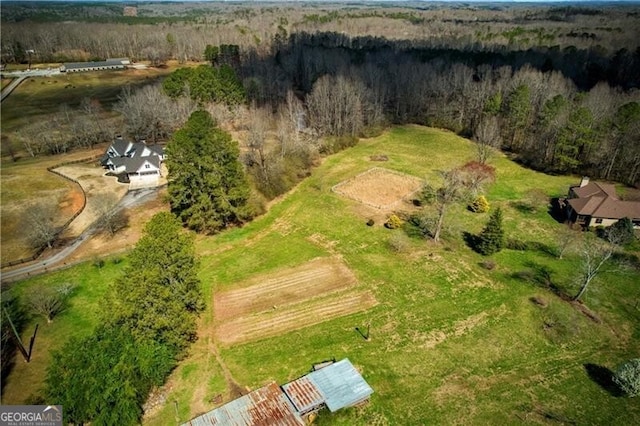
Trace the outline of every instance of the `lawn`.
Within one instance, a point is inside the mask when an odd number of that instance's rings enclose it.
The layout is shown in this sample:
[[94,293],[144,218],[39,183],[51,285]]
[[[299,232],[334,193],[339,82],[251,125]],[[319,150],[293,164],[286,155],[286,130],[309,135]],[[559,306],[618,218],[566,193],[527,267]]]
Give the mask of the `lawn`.
[[[597,278],[583,300],[603,320],[598,324],[536,282],[537,271],[545,270],[555,286],[572,295],[577,289],[574,278],[580,261],[574,253],[560,260],[542,250],[524,251],[504,250],[491,258],[497,266],[489,271],[479,265],[485,259],[464,245],[461,232],[479,233],[489,215],[470,213],[463,204],[448,210],[443,242],[438,245],[420,238],[412,238],[403,252],[390,250],[389,238],[402,231],[385,229],[379,219],[371,228],[365,222],[380,213],[331,191],[332,187],[376,166],[439,183],[438,172],[464,163],[475,155],[471,143],[451,133],[417,126],[395,128],[326,159],[307,179],[263,216],[244,227],[212,237],[199,237],[197,247],[202,264],[200,275],[208,305],[200,320],[198,341],[161,391],[167,402],[149,412],[145,424],[164,425],[187,420],[230,399],[239,389],[252,390],[274,380],[281,384],[305,374],[313,363],[333,357],[350,359],[375,391],[368,406],[334,413],[321,412],[317,425],[512,424],[516,423],[637,424],[640,420],[640,403],[614,396],[590,377],[587,371],[605,371],[640,353],[640,312],[637,308],[639,273],[610,271]],[[238,343],[218,340],[214,295],[237,295],[264,281],[318,262],[318,257],[355,276],[348,291],[370,293],[377,303],[369,309],[331,319],[281,334]],[[549,197],[561,195],[578,177],[548,176],[525,169],[498,154],[491,159],[499,178],[486,192],[492,208],[503,207],[507,237],[553,246],[555,233],[562,226],[547,214],[546,204],[525,209],[518,202],[540,192]],[[104,288],[108,280],[83,266],[92,286]],[[71,327],[72,318],[62,316],[47,329]],[[371,325],[371,340],[365,341],[354,329]],[[341,298],[342,292],[322,293],[328,303]],[[388,155],[388,162],[371,162],[371,155]],[[275,305],[274,314],[288,306]],[[21,401],[14,393],[6,400]],[[544,304],[531,303],[534,296]],[[34,392],[20,391],[22,397]]]

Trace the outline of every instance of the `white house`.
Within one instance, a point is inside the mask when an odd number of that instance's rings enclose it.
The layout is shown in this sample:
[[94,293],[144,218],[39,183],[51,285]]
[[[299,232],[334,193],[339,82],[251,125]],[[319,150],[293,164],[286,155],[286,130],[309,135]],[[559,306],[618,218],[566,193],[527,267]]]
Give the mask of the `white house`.
[[162,176],[161,167],[164,157],[164,151],[162,147],[158,145],[148,145],[142,142],[132,142],[126,141],[121,138],[117,138],[107,149],[100,162],[101,165],[115,174],[123,176],[123,180],[130,182],[131,186],[148,186],[157,185],[160,177]]

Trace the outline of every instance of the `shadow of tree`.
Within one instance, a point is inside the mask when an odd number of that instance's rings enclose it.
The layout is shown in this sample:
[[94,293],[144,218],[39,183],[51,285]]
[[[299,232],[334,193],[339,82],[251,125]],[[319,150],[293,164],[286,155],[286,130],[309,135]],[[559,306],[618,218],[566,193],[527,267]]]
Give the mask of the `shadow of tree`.
[[566,291],[557,285],[552,278],[553,271],[548,267],[528,260],[525,264],[526,269],[514,272],[510,277],[534,284],[550,291],[557,295],[560,299],[567,301],[571,301],[572,299],[570,295],[566,293]]
[[559,198],[555,197],[551,199],[547,211],[550,216],[559,223],[563,223],[567,222],[567,217],[565,209],[563,205],[564,199]]
[[522,201],[514,201],[509,203],[511,207],[523,214],[529,214],[534,213],[538,210],[536,206],[535,206],[530,203]]
[[479,244],[479,236],[466,231],[465,230],[462,234],[464,242],[468,247],[477,252],[478,252],[477,248]]
[[613,380],[613,372],[609,369],[603,366],[590,363],[583,364],[588,377],[611,395],[615,397],[622,397],[624,394],[620,388]]

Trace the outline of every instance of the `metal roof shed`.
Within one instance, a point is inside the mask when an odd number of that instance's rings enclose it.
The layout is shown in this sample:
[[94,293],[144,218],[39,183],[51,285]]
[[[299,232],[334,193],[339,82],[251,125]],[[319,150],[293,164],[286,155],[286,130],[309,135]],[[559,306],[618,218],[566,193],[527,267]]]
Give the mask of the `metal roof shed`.
[[183,425],[196,426],[211,426],[215,425],[226,426],[305,426],[305,423],[277,384],[273,382],[265,386],[200,416],[193,419]]
[[305,415],[309,413],[317,410],[323,407],[325,402],[325,398],[315,384],[311,380],[308,375],[306,375],[282,386],[283,391],[285,392],[297,410],[301,415]]
[[330,411],[333,412],[343,408],[355,405],[367,399],[373,392],[373,390],[347,358],[316,371],[311,372],[306,376],[315,384],[317,388],[325,397],[325,402]]

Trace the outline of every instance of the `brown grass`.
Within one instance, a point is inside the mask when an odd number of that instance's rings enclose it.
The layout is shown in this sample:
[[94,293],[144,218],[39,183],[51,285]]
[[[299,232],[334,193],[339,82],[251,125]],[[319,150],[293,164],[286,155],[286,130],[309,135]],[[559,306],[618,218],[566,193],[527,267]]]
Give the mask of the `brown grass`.
[[2,202],[0,209],[1,222],[0,233],[2,237],[2,250],[0,255],[2,263],[32,255],[32,251],[26,239],[23,217],[26,210],[31,204],[41,201],[48,201],[58,204],[60,213],[56,223],[63,225],[81,206],[82,198],[81,193],[77,185],[61,177],[47,171],[47,168],[65,161],[70,161],[90,157],[102,152],[102,147],[91,150],[81,150],[62,156],[22,159],[17,162],[3,161],[0,170],[0,195]]
[[391,210],[398,207],[403,201],[407,199],[420,188],[422,182],[418,178],[382,168],[374,167],[346,181],[339,183],[332,188],[334,192],[372,207],[385,210]]

